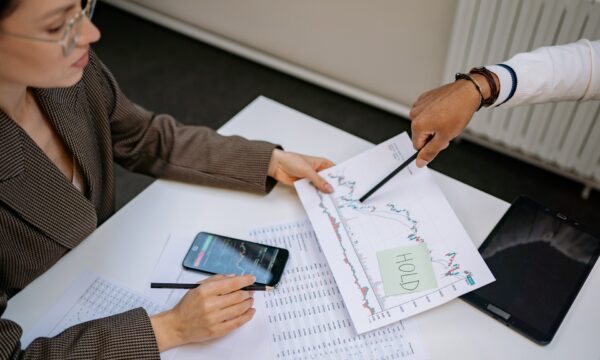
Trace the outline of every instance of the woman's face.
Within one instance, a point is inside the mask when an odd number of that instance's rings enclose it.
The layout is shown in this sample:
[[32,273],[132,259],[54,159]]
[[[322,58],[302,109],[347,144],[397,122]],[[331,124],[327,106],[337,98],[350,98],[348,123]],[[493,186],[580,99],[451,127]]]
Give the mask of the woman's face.
[[0,21],[0,82],[6,82],[39,88],[69,87],[75,84],[82,78],[83,70],[88,61],[88,53],[89,45],[99,40],[100,32],[86,16],[83,20],[79,40],[71,53],[64,57],[61,44],[21,38],[5,34],[14,34],[42,39],[61,40],[67,21],[81,12],[81,0],[17,0],[17,7],[9,16]]

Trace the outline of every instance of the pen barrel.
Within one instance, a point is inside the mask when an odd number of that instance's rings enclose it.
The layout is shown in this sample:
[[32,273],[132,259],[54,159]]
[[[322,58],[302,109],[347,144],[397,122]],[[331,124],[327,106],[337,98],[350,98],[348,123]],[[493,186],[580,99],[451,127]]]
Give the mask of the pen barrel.
[[263,291],[267,290],[267,286],[263,285],[252,285],[244,287],[240,290],[249,291]]
[[[161,289],[193,289],[199,286],[201,284],[196,284],[174,283],[151,283],[151,288]],[[245,287],[241,288],[241,290],[248,291],[264,291],[271,290],[274,288],[269,286],[263,285],[250,285]]]
[[415,152],[414,154],[407,159],[398,167],[388,175],[370,190],[358,200],[362,203],[366,200],[381,187],[407,166],[413,161],[417,158],[419,152]]
[[199,284],[195,284],[167,283],[151,283],[151,288],[160,288],[181,289],[191,289],[195,288],[199,286]]

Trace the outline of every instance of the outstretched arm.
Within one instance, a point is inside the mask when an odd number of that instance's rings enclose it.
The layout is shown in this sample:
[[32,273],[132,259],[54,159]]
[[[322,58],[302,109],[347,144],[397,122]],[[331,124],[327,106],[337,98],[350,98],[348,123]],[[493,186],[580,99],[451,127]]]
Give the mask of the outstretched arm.
[[[531,52],[518,54],[504,63],[485,67],[492,73],[495,84],[499,91],[498,96],[492,106],[510,107],[521,105],[555,101],[600,99],[600,41],[581,40],[577,42],[565,45],[540,48]],[[468,124],[479,107],[481,96],[475,85],[468,80],[461,79],[421,94],[409,113],[412,120],[412,138],[415,149],[421,149],[416,165],[422,167],[434,159],[438,153],[446,148],[451,140],[460,134]],[[479,84],[483,97],[487,99],[492,95],[490,87],[485,78],[478,74],[472,74],[472,78]]]

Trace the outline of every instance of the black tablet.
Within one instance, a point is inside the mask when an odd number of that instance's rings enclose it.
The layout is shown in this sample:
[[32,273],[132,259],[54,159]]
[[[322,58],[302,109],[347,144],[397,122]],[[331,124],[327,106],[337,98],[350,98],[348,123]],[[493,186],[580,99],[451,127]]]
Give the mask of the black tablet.
[[462,296],[464,300],[541,345],[549,344],[594,265],[600,253],[600,237],[592,232],[583,225],[526,197],[518,197],[478,250],[496,278],[495,282]]

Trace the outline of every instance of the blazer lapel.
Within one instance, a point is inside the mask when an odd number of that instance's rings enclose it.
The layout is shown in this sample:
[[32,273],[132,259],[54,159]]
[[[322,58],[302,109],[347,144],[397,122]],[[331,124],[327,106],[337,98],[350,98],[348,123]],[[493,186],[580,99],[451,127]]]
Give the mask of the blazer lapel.
[[17,130],[16,125],[5,113],[0,110],[0,183],[10,179],[21,174],[24,169],[23,142],[21,136]]
[[81,89],[82,85],[80,81],[77,85],[68,88],[54,89],[36,89],[38,103],[79,165],[86,181],[86,196],[90,199],[94,199],[96,194],[95,190],[100,188],[99,180],[102,176],[100,152],[92,116],[87,106],[86,92]]
[[[60,171],[24,131],[4,113],[0,111],[0,201],[18,213],[23,219],[36,227],[49,237],[68,248],[72,248],[78,244],[96,228],[97,220],[94,205],[66,179]],[[89,139],[90,130],[80,129],[88,124],[82,122],[71,131],[70,127],[76,124],[75,118],[81,114],[77,111],[76,96],[73,88],[56,90],[64,96],[61,101],[53,101],[58,94],[53,94],[51,90],[38,91],[38,100],[42,108],[69,149],[74,155],[85,175],[89,192],[93,191],[94,184],[91,179],[95,172],[90,168],[93,155],[89,156],[93,144],[85,146],[85,141]],[[49,96],[40,92],[47,92]]]

